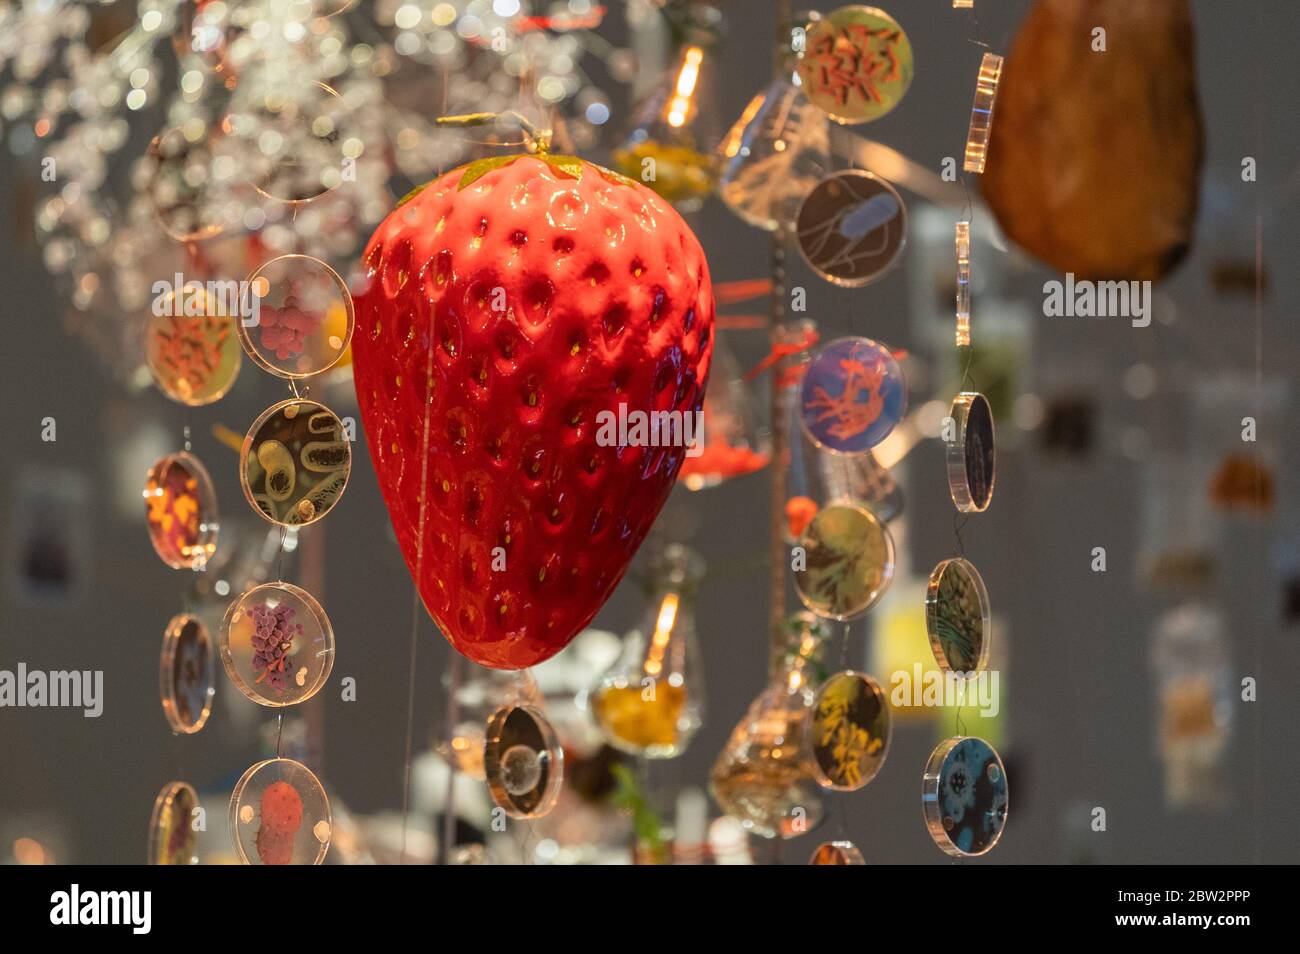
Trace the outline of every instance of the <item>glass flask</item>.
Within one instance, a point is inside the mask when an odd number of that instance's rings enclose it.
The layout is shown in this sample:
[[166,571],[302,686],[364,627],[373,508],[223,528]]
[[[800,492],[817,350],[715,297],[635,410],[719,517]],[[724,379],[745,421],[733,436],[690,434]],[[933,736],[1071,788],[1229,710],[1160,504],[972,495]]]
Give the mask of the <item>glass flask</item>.
[[738,820],[747,831],[765,838],[792,838],[806,833],[822,821],[823,805],[817,784],[811,773],[811,710],[817,683],[816,666],[826,634],[812,613],[798,613],[786,623],[792,640],[771,683],[753,701],[712,768],[710,780],[711,794],[724,812]]
[[818,446],[810,439],[800,421],[800,381],[796,379],[784,385],[781,397],[784,421],[787,428],[789,459],[785,480],[785,533],[787,542],[794,545],[820,509],[836,503],[856,503],[867,508],[882,522],[889,522],[903,511],[903,493],[888,470],[879,464],[872,451],[849,455],[834,452]]
[[671,758],[681,754],[701,724],[704,701],[702,675],[696,643],[694,601],[705,565],[697,553],[680,544],[671,544],[656,556],[651,569],[649,604],[640,626],[628,635],[623,653],[592,694],[592,711],[609,744],[623,751],[649,758]]
[[1166,800],[1171,808],[1217,809],[1223,806],[1227,798],[1222,769],[1227,749],[1232,708],[1232,684],[1223,614],[1200,599],[1192,599],[1166,612],[1156,624],[1151,650],[1158,700],[1157,746],[1165,766]]
[[702,149],[700,143],[707,140],[707,131],[698,128],[701,77],[708,65],[704,45],[690,44],[683,49],[676,64],[634,109],[632,125],[622,144],[613,151],[612,160],[616,170],[650,188],[682,211],[690,211],[698,207],[713,190],[716,172],[713,157]]
[[746,223],[768,231],[792,230],[804,198],[831,170],[828,116],[822,110],[811,104],[789,74],[775,80],[765,89],[754,96],[718,148],[718,192],[725,204]]
[[682,484],[690,490],[698,490],[716,486],[725,480],[759,471],[771,461],[771,443],[769,433],[761,427],[755,403],[734,355],[719,334],[716,339],[709,386],[704,399],[700,425],[691,440],[679,474]]
[[[443,726],[437,733],[435,750],[453,768],[478,781],[485,781],[484,760],[485,727],[491,715],[503,707],[514,705],[542,705],[542,696],[531,674],[526,670],[514,671],[490,670],[466,660],[461,663],[461,678],[455,692],[455,722],[449,727],[443,719]],[[450,683],[447,679],[447,689],[451,691]]]

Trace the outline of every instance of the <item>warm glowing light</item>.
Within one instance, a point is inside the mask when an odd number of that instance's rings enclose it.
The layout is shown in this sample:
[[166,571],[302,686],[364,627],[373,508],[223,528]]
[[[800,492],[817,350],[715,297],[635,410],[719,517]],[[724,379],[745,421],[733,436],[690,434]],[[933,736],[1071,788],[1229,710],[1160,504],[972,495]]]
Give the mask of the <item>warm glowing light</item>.
[[652,677],[658,676],[662,671],[663,657],[675,623],[679,605],[679,596],[675,593],[668,593],[661,604],[657,618],[655,631],[650,642],[644,667],[645,672]]
[[677,77],[673,96],[669,103],[666,117],[669,125],[675,128],[684,126],[693,111],[693,98],[698,81],[700,65],[704,56],[701,48],[693,46],[687,48],[684,53],[681,68]]

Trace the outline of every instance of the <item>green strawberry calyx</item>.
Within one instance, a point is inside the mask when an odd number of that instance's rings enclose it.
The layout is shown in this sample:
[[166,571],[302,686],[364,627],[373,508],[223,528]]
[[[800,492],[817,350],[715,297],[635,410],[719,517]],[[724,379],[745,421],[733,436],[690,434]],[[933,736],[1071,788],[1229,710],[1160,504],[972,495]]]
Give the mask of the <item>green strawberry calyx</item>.
[[[538,128],[521,114],[511,111],[504,114],[483,113],[438,117],[435,123],[440,126],[463,127],[483,125],[506,119],[518,125],[526,135],[527,152],[482,158],[460,167],[462,173],[457,186],[459,192],[486,174],[528,156],[543,162],[564,177],[580,181],[585,166],[589,166],[605,179],[617,185],[633,186],[635,181],[615,171],[576,156],[556,155],[549,152],[551,130]],[[427,182],[414,188],[398,201],[395,208],[403,206],[431,184]]]

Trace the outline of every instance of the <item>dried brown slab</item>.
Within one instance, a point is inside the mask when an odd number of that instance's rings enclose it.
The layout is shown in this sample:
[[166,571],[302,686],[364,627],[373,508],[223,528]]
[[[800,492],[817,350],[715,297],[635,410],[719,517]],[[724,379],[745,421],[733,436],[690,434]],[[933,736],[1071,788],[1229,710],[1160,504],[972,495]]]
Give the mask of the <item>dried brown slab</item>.
[[[1038,0],[1025,18],[1007,58],[996,107],[982,192],[1006,234],[1026,251],[1061,272],[1073,272],[1078,279],[1158,280],[1186,255],[1192,240],[1203,151],[1203,131],[1195,79],[1194,29],[1188,0]],[[1094,29],[1105,29],[1105,52],[1094,51]]]

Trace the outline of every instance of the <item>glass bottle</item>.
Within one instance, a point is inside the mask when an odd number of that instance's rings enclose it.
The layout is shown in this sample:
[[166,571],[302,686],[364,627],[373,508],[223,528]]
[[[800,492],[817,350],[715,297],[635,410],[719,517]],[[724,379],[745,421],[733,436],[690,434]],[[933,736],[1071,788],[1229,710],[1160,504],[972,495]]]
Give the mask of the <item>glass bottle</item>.
[[698,490],[716,486],[725,480],[755,472],[768,464],[771,458],[770,434],[761,426],[754,400],[733,353],[720,333],[716,338],[710,381],[703,403],[699,431],[687,452],[679,473],[679,479],[688,490]]
[[631,178],[643,183],[682,211],[695,210],[713,190],[716,171],[713,157],[702,149],[701,142],[708,141],[706,129],[700,129],[699,120],[702,78],[709,69],[705,45],[692,43],[683,48],[674,67],[656,84],[634,109],[632,125],[623,142],[612,154],[614,169]]
[[710,785],[712,795],[724,812],[736,819],[751,833],[766,838],[793,838],[812,830],[823,818],[823,805],[819,789],[809,770],[811,758],[811,709],[819,676],[817,669],[826,631],[811,613],[798,613],[786,623],[791,638],[789,647],[771,683],[758,695],[732,733],[730,739],[711,770]]
[[640,627],[628,634],[622,655],[592,693],[592,711],[608,742],[617,749],[649,758],[662,759],[680,756],[701,724],[704,704],[703,678],[697,650],[694,600],[705,569],[701,557],[686,546],[672,543],[653,559],[650,575],[650,600]]
[[801,203],[819,181],[831,171],[829,117],[806,99],[791,70],[771,82],[768,87],[754,96],[718,148],[718,192],[725,204],[746,223],[768,231],[793,230]]

